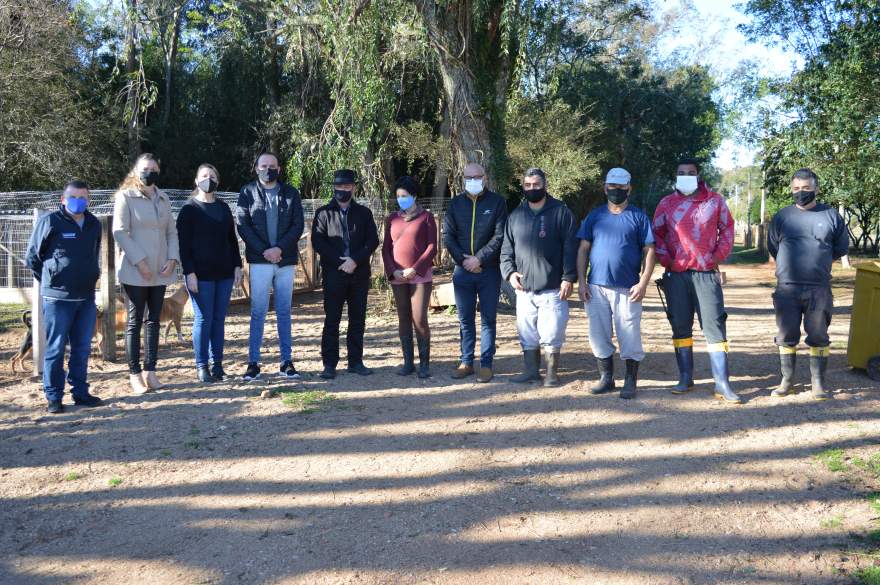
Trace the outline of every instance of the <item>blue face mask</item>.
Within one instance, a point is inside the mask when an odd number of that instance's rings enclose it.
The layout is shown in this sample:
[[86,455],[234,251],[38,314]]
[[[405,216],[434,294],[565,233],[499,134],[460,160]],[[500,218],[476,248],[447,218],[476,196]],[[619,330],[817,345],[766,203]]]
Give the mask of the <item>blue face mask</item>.
[[86,210],[88,205],[88,200],[84,199],[70,197],[65,199],[65,206],[68,212],[72,214],[77,215],[82,213]]
[[409,195],[405,196],[398,196],[397,199],[398,204],[401,210],[405,211],[409,209],[414,204],[415,200],[413,196]]

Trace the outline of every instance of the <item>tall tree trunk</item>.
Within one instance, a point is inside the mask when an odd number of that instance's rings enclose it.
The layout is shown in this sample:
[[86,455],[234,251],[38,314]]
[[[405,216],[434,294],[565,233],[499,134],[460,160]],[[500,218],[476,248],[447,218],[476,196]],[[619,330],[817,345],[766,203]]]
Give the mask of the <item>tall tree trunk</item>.
[[137,24],[138,0],[127,0],[126,25],[128,29],[126,33],[126,68],[127,78],[126,99],[126,119],[128,151],[130,163],[134,161],[140,154],[140,130],[139,126],[140,114],[140,69],[139,65],[140,51]]
[[[450,117],[446,100],[441,100],[441,114],[442,116],[440,128],[441,142],[444,146],[444,151],[438,158],[435,163],[435,171],[432,195],[433,200],[440,201],[446,197],[446,191],[449,186],[449,159],[448,152],[445,146],[449,144],[451,133]],[[456,189],[451,189],[453,196]]]
[[268,88],[271,108],[269,134],[269,147],[272,152],[279,153],[281,145],[281,141],[277,127],[277,117],[280,113],[281,105],[280,63],[279,50],[277,38],[277,22],[272,22],[268,27],[269,59],[269,67]]
[[506,104],[517,47],[510,44],[513,34],[506,41],[501,33],[501,22],[507,3],[518,6],[518,0],[491,0],[480,22],[473,22],[473,8],[470,0],[450,0],[441,4],[433,0],[414,0],[428,33],[430,43],[436,55],[448,110],[453,155],[449,171],[453,183],[461,182],[463,167],[470,162],[479,162],[486,167],[490,188],[499,189],[505,186],[511,174],[505,146],[504,123]]
[[163,33],[164,64],[165,74],[165,79],[164,102],[160,121],[161,133],[163,140],[167,135],[171,115],[174,72],[178,50],[181,24],[186,2],[183,2],[173,10],[172,15],[173,22],[167,34]]

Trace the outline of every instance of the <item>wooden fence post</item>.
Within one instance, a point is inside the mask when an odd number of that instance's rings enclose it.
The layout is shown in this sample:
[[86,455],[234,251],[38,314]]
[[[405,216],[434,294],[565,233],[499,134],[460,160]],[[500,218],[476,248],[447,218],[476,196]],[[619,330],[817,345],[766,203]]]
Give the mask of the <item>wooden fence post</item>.
[[[31,320],[32,342],[33,374],[36,377],[41,377],[43,369],[43,361],[45,353],[46,340],[45,325],[42,313],[42,297],[40,291],[40,282],[34,277],[32,287],[32,299]],[[41,210],[33,208],[34,226],[42,215]]]
[[101,320],[102,328],[102,337],[100,350],[103,360],[111,362],[116,362],[116,291],[115,268],[115,242],[113,238],[112,223],[112,216],[101,216],[100,220],[102,232],[102,242],[100,258],[100,297],[99,302],[103,315]]

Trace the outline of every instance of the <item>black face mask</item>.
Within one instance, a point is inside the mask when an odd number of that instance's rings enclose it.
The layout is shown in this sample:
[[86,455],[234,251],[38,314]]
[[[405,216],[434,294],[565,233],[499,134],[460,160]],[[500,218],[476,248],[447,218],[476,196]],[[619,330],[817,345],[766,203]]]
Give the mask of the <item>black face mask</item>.
[[211,193],[215,192],[219,184],[214,180],[210,178],[207,178],[202,180],[197,183],[197,187],[202,191],[206,193]]
[[816,195],[816,191],[800,191],[793,194],[796,204],[802,207],[810,204],[815,199]]
[[346,203],[346,202],[350,201],[353,195],[353,191],[344,190],[338,189],[334,189],[334,196],[336,200],[342,203]]
[[629,194],[627,189],[622,189],[617,188],[613,189],[608,189],[606,195],[609,202],[616,205],[620,205],[627,200]]
[[139,176],[140,181],[147,186],[151,186],[157,183],[160,173],[156,171],[142,171]]
[[539,189],[523,190],[524,196],[529,203],[538,203],[547,196],[547,191],[543,187]]
[[270,183],[274,182],[278,179],[279,173],[279,169],[273,168],[264,169],[258,170],[258,175],[261,181],[265,183]]

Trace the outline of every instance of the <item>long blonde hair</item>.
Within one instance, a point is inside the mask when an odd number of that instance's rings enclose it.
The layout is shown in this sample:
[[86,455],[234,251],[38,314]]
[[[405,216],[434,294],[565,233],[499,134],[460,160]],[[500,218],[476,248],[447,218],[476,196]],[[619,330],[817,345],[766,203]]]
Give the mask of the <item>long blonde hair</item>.
[[[217,178],[218,187],[219,189],[220,176],[218,171],[214,165],[207,163],[203,163],[197,168],[196,175],[196,179],[202,169],[206,168],[213,171]],[[198,193],[198,186],[191,192],[191,197],[195,197]]]
[[155,161],[158,167],[160,165],[160,161],[156,156],[151,153],[142,153],[137,159],[119,186],[118,190],[136,190],[142,193],[146,191],[147,187],[140,179],[139,175],[136,171],[137,168],[142,161],[147,160]]

